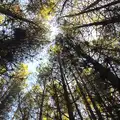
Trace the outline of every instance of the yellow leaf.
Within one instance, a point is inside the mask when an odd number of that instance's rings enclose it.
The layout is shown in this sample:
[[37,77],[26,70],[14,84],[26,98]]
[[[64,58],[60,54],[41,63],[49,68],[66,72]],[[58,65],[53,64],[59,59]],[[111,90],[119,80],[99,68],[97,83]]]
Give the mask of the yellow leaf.
[[40,13],[41,17],[47,20],[50,20],[54,14],[54,8],[53,10],[54,6],[54,3],[50,2],[51,3],[47,3],[49,4],[47,5],[44,4],[40,10]]
[[0,14],[0,24],[2,24],[3,23],[5,19],[5,15]]
[[21,65],[21,69],[28,70],[28,65],[27,65],[23,63]]
[[83,74],[88,75],[90,75],[92,71],[92,68],[87,67],[87,69],[86,67],[83,71]]
[[43,120],[47,120],[48,119],[44,117]]
[[30,74],[28,70],[28,65],[27,65],[23,63],[21,65],[20,63],[19,70],[15,73],[17,73],[16,76],[16,77],[20,78],[24,78],[28,76]]
[[62,48],[61,49],[60,45],[53,45],[55,46],[50,46],[50,50],[55,54],[60,52]]

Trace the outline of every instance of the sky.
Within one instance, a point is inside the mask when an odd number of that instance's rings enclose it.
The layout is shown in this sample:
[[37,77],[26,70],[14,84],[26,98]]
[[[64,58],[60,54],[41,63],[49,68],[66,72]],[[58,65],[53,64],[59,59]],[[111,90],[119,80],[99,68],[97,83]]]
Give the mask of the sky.
[[[36,68],[40,65],[41,65],[41,64],[45,66],[48,62],[49,64],[49,55],[48,51],[51,45],[54,44],[53,40],[54,40],[56,35],[59,33],[60,33],[60,29],[59,29],[57,24],[56,22],[56,18],[54,17],[50,20],[46,20],[44,21],[47,26],[49,26],[50,33],[49,31],[48,36],[48,38],[51,42],[48,44],[44,46],[42,50],[40,50],[39,54],[33,58],[33,61],[25,61],[25,64],[28,65],[28,70],[31,74],[32,73],[29,77],[28,81],[28,85],[34,84],[36,82],[36,78],[35,75],[37,72]],[[19,3],[20,1],[22,7],[28,3],[28,0],[19,0]]]
[[33,85],[36,83],[37,78],[36,74],[37,76],[37,72],[36,68],[40,65],[45,66],[49,63],[49,54],[48,52],[50,48],[50,46],[54,44],[54,40],[57,34],[60,33],[60,29],[58,27],[56,23],[51,20],[52,21],[47,21],[46,24],[48,24],[50,26],[49,30],[50,28],[50,33],[48,33],[48,38],[51,42],[44,46],[42,50],[40,50],[39,54],[34,57],[36,58],[33,58],[33,61],[25,61],[25,64],[28,65],[28,70],[31,74],[28,78],[27,85],[28,83],[28,89],[27,87],[28,91],[32,86]]
[[55,37],[59,32],[60,31],[58,27],[56,27],[58,26],[53,23],[47,23],[50,24],[50,30],[51,32],[49,34],[49,38],[51,42],[43,47],[43,48],[32,62],[26,62],[26,63],[28,66],[29,72],[36,72],[36,67],[40,64],[47,64],[49,61],[49,55],[48,51],[51,45],[54,44],[53,41],[55,38]]

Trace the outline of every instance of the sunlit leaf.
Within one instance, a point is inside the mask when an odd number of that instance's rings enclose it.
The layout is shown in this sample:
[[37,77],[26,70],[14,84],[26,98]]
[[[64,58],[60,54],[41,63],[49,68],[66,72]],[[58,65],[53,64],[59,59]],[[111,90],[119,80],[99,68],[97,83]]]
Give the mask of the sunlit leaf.
[[0,74],[2,74],[6,72],[7,71],[5,67],[1,66],[0,69]]
[[88,75],[90,75],[92,71],[92,68],[86,68],[83,70],[83,74]]
[[46,5],[45,3],[40,10],[40,13],[41,17],[47,20],[50,20],[54,14],[54,2],[52,2],[54,1],[50,2]]
[[0,14],[0,24],[2,24],[3,23],[5,19],[5,15]]
[[16,77],[21,78],[26,78],[30,73],[28,70],[28,65],[27,65],[23,63],[21,65],[20,63],[19,69],[16,73]]
[[50,51],[51,51],[55,54],[60,52],[62,48],[61,49],[60,45],[53,45],[55,46],[50,46]]
[[45,118],[44,116],[43,120],[47,120],[46,116]]

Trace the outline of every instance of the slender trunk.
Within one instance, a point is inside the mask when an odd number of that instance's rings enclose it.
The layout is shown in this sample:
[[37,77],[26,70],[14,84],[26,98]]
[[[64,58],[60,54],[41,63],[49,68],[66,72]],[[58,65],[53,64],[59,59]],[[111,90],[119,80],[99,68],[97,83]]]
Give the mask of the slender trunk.
[[[107,105],[105,104],[103,99],[101,97],[98,90],[95,88],[94,83],[93,85],[90,81],[89,83],[92,87],[94,89],[95,95],[100,99],[98,100],[102,102],[101,103],[105,110],[106,116],[107,118],[109,116],[110,118],[115,119],[115,115],[111,112],[113,111],[109,106],[105,106]],[[77,68],[75,67],[77,66],[74,66],[76,70],[79,77],[80,77],[79,74],[79,72]],[[89,80],[88,79],[86,75],[84,75],[84,76],[86,80],[85,81],[87,80],[87,84]],[[118,115],[118,119],[119,118],[119,114],[117,113],[119,113],[116,108],[115,110]],[[114,102],[112,103],[111,101],[110,103],[114,104]],[[81,79],[82,81],[82,78]],[[85,82],[85,84],[86,84],[86,83]],[[112,98],[112,100],[113,100],[113,99]],[[110,115],[108,115],[108,114],[109,114]]]
[[[105,112],[107,117],[110,115],[111,118],[114,119],[114,115],[112,114],[112,110],[108,109],[108,108],[104,102],[104,101],[101,97],[99,93],[99,91],[97,91],[94,85],[94,83],[93,85],[90,81],[89,83],[92,87],[94,89],[95,95],[97,95],[99,99],[100,102],[101,100],[102,105],[105,109]],[[75,65],[74,66],[76,71],[78,75],[78,77],[77,78],[81,77],[79,75],[80,75],[79,71]],[[86,84],[85,82],[87,80],[87,84],[89,80],[88,79],[86,75],[84,75],[85,79],[86,79],[84,82]],[[83,81],[82,78],[80,79]],[[89,90],[88,89],[88,91],[89,91]],[[106,113],[106,111],[107,111],[107,112]],[[108,114],[109,112],[109,115]]]
[[59,100],[57,92],[56,86],[53,82],[53,87],[55,94],[55,99],[56,97],[55,103],[56,101],[57,110],[59,114],[59,120],[62,120],[62,116],[60,107],[59,102]]
[[45,81],[44,85],[44,89],[42,94],[42,98],[40,107],[39,120],[42,120],[43,106],[45,96],[46,88],[45,89],[46,85],[46,78],[45,80],[44,83]]
[[78,72],[79,78],[80,76],[80,80],[83,84],[84,88],[86,91],[90,99],[95,110],[98,116],[98,120],[103,120],[103,118],[100,111],[99,110],[97,106],[90,93],[83,79],[82,77],[81,79],[81,77]]
[[96,112],[98,116],[99,120],[103,120],[103,118],[100,111],[99,110],[97,106],[90,93],[86,85],[86,84],[83,79],[80,75],[77,69],[77,73],[80,78],[80,80],[83,84],[86,91],[91,101]]
[[70,88],[68,83],[67,82],[68,89],[70,93],[73,100],[73,102],[75,105],[77,111],[80,118],[80,120],[84,120],[83,119],[82,115],[78,107],[78,105],[77,105],[73,95]]
[[100,111],[99,110],[97,106],[90,93],[89,92],[89,91],[86,85],[81,77],[80,78],[80,79],[82,82],[87,93],[90,99],[95,110],[98,116],[98,120],[103,120],[103,118]]
[[[80,120],[84,120],[83,119],[82,115],[79,109],[77,104],[76,103],[75,99],[73,95],[69,85],[66,79],[66,76],[65,78],[67,86],[72,98],[73,102],[75,105],[77,111],[80,118]],[[65,71],[66,74],[66,68],[63,60],[63,64]]]
[[[114,116],[111,110],[109,109],[108,108],[103,100],[100,95],[98,90],[96,89],[95,85],[88,80],[87,76],[85,75],[84,74],[86,81],[87,79],[87,83],[89,81],[89,83],[94,90],[95,94],[98,98],[102,105],[105,110],[106,110],[108,111],[104,113],[106,113],[106,116],[108,116],[108,113],[113,120],[114,118]],[[76,70],[79,76],[79,72],[77,68],[75,67]]]
[[65,0],[62,6],[62,8],[60,14],[61,15],[63,11],[66,4],[69,0]]
[[81,85],[78,81],[78,79],[73,72],[71,68],[68,69],[71,71],[71,72],[73,76],[74,77],[77,84],[80,90],[80,92],[82,96],[83,100],[85,103],[86,107],[90,113],[90,118],[94,120],[96,120],[96,116],[95,116],[93,111],[90,105],[89,104],[89,103],[86,98],[86,94],[85,94],[83,89]]
[[72,107],[68,93],[67,88],[65,83],[64,74],[61,61],[60,56],[59,54],[58,57],[58,62],[60,67],[61,79],[63,85],[64,95],[64,96],[66,103],[68,111],[69,118],[70,120],[74,120],[73,111]]
[[42,94],[42,98],[40,107],[39,120],[42,120],[42,116],[43,108],[44,97],[45,91],[45,87]]

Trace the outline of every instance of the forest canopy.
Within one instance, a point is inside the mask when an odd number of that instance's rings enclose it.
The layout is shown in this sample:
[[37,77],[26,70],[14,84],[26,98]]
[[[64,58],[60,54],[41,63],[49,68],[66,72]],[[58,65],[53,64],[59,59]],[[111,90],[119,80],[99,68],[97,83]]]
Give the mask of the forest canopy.
[[120,46],[120,0],[0,0],[0,120],[120,120]]

